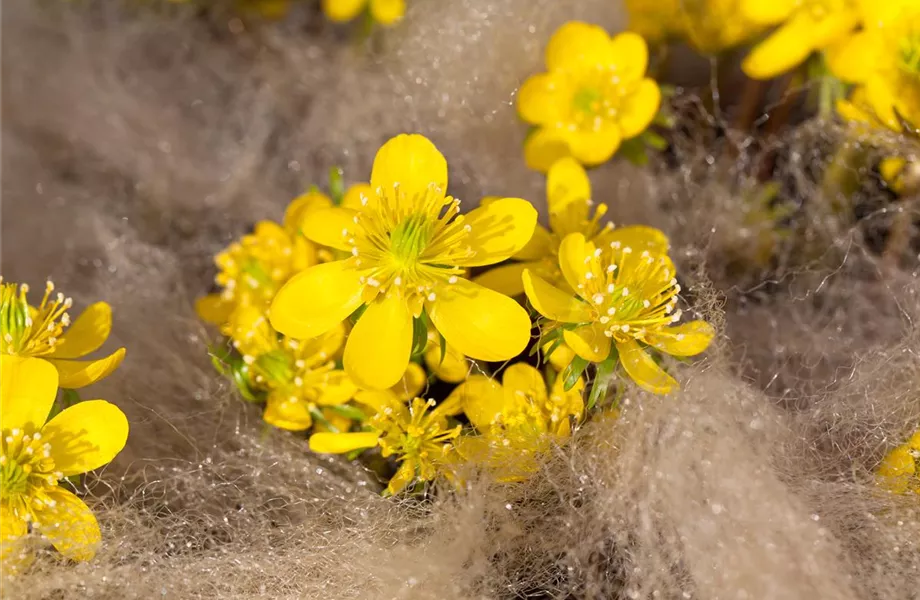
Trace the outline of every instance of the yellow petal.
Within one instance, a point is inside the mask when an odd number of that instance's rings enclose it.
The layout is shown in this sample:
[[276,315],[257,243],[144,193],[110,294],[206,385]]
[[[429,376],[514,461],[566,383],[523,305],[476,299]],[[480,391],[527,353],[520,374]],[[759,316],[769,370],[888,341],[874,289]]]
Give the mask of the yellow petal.
[[658,394],[664,394],[668,393],[677,387],[677,382],[654,362],[635,340],[630,340],[622,343],[617,343],[617,348],[619,352],[619,359],[629,377],[640,387],[650,392]]
[[905,159],[897,157],[889,157],[882,160],[879,165],[879,171],[886,184],[894,191],[899,194],[902,194],[904,190],[903,174],[908,164]]
[[899,90],[892,85],[891,79],[875,72],[869,79],[865,87],[866,93],[866,100],[871,107],[877,119],[890,129],[894,131],[900,132],[902,128],[900,120],[894,109],[898,106]]
[[329,453],[338,454],[347,453],[361,449],[371,448],[376,446],[380,435],[376,432],[360,432],[342,433],[320,432],[311,435],[308,442],[310,450],[317,453]]
[[632,32],[624,32],[613,37],[610,43],[616,67],[616,71],[621,81],[626,82],[638,81],[644,77],[648,63],[648,47],[642,36]]
[[73,323],[58,340],[54,348],[53,354],[54,358],[77,358],[93,352],[102,346],[110,334],[112,323],[112,314],[111,307],[105,302],[97,302],[86,309]]
[[53,358],[48,359],[58,371],[60,387],[66,389],[75,389],[87,386],[106,377],[116,370],[123,360],[125,355],[125,348],[120,348],[108,356],[95,360],[68,360]]
[[368,183],[357,183],[349,187],[345,193],[341,205],[342,207],[354,210],[361,210],[366,206],[376,202],[377,198],[372,189]]
[[0,358],[0,419],[0,427],[4,430],[18,428],[30,433],[39,430],[46,420],[54,403],[58,387],[58,373],[49,362],[36,358],[26,358],[2,354]]
[[570,110],[573,92],[565,78],[551,73],[542,73],[530,77],[522,84],[517,97],[517,110],[522,120],[535,125],[552,124],[566,120]]
[[554,250],[553,243],[550,232],[539,223],[535,226],[533,235],[523,248],[514,254],[513,258],[524,261],[537,261],[547,256]]
[[715,333],[711,325],[704,321],[698,320],[667,328],[647,334],[644,341],[649,345],[668,354],[680,357],[693,356],[702,352],[709,346]]
[[323,386],[319,396],[316,400],[316,404],[323,406],[337,406],[346,403],[357,393],[358,389],[345,372],[336,370],[329,373],[323,380]]
[[558,212],[562,210],[573,201],[586,201],[591,199],[592,194],[590,181],[585,170],[578,161],[571,157],[566,157],[559,160],[551,166],[547,174],[547,195],[548,209],[550,213]]
[[446,160],[431,141],[419,134],[402,134],[388,140],[378,151],[373,164],[370,186],[379,194],[391,195],[397,186],[401,195],[406,198],[419,198],[425,196],[443,197],[446,193],[448,181]]
[[524,290],[522,279],[523,270],[534,267],[534,263],[524,263],[510,263],[506,265],[499,266],[489,270],[473,279],[474,283],[508,296],[513,297],[522,294]]
[[473,210],[464,217],[465,226],[471,229],[466,241],[474,252],[471,257],[456,261],[460,266],[481,266],[493,264],[509,258],[526,246],[533,234],[538,216],[536,209],[527,201],[517,198],[503,198]]
[[610,159],[619,147],[623,137],[619,123],[603,121],[593,130],[576,130],[568,133],[566,138],[572,155],[580,162],[587,166],[595,166],[603,163]]
[[353,246],[346,241],[356,235],[357,227],[355,220],[357,213],[351,209],[339,207],[330,207],[317,209],[310,212],[308,216],[301,225],[301,230],[306,237],[314,242],[337,249],[348,251]]
[[404,489],[416,478],[415,463],[411,461],[405,461],[400,466],[389,482],[387,488],[387,492],[391,495],[395,495]]
[[286,208],[283,220],[284,227],[290,232],[302,232],[302,228],[304,224],[308,219],[309,214],[318,209],[328,208],[332,206],[332,201],[327,195],[315,190],[311,190],[295,198]]
[[470,370],[470,365],[465,356],[447,343],[442,360],[441,353],[441,346],[438,335],[432,332],[429,336],[429,341],[424,354],[424,360],[429,370],[440,380],[451,383],[458,383],[466,379]]
[[607,245],[613,242],[617,242],[623,247],[630,247],[636,253],[647,251],[651,254],[667,254],[670,247],[669,238],[661,231],[652,227],[638,225],[619,227],[611,230],[601,235],[598,241],[598,245]]
[[70,406],[50,420],[41,430],[42,436],[51,446],[51,456],[54,461],[56,470],[60,471],[66,476],[81,474],[94,470],[111,462],[124,447],[128,437],[129,425],[125,414],[115,405],[103,400],[88,400]]
[[593,318],[588,305],[569,293],[563,291],[550,284],[540,277],[526,269],[522,277],[525,293],[532,306],[542,315],[550,320],[568,323],[575,323],[588,322]]
[[791,69],[804,61],[813,50],[813,45],[809,42],[812,38],[804,20],[794,20],[782,26],[765,40],[756,46],[742,62],[742,69],[750,77],[756,79],[770,79]]
[[454,284],[442,285],[436,291],[436,300],[426,303],[430,318],[441,336],[459,352],[472,358],[488,361],[503,361],[514,357],[524,350],[530,338],[531,323],[526,311],[516,302],[510,298],[461,278]]
[[423,368],[418,364],[410,361],[402,377],[395,385],[391,387],[391,390],[404,401],[408,401],[420,395],[427,385],[427,376]]
[[0,578],[15,575],[25,570],[32,561],[33,557],[26,536],[28,532],[28,526],[25,520],[16,516],[9,507],[7,503],[2,503],[0,507]]
[[583,234],[576,232],[566,236],[560,244],[558,255],[560,269],[566,281],[573,290],[578,290],[585,278],[588,269],[586,260],[593,251],[587,243]]
[[894,493],[904,493],[908,491],[911,478],[915,477],[916,463],[911,453],[911,449],[905,444],[894,449],[886,455],[876,471],[879,486],[884,488]]
[[562,70],[575,70],[586,67],[597,66],[606,66],[615,64],[617,57],[615,53],[609,36],[605,30],[599,26],[577,21],[570,21],[561,26],[552,36],[546,47],[545,54],[546,65],[549,71]]
[[832,45],[826,50],[825,55],[829,69],[837,78],[849,83],[865,83],[871,74],[877,67],[880,58],[879,51],[883,46],[879,41],[875,32],[861,31],[847,37]]
[[551,127],[542,127],[529,135],[524,142],[524,156],[527,167],[533,170],[545,173],[555,162],[564,157],[572,155],[565,133],[561,130]]
[[62,487],[57,487],[47,491],[48,499],[54,503],[35,512],[36,530],[53,544],[56,550],[69,560],[84,561],[92,559],[101,540],[101,536],[97,520],[87,505],[73,494]]
[[788,19],[795,9],[797,5],[796,0],[741,0],[739,7],[740,11],[744,18],[760,25],[772,25],[780,23]]
[[507,367],[502,374],[502,387],[504,394],[504,400],[506,407],[517,407],[525,412],[529,410],[531,404],[539,407],[545,404],[548,397],[546,384],[542,374],[535,368],[525,363],[515,363]]
[[336,22],[343,22],[352,20],[360,13],[367,4],[367,0],[322,0],[322,9],[327,18]]
[[219,294],[210,294],[196,300],[195,306],[195,310],[199,317],[206,322],[215,325],[223,325],[227,323],[234,308],[233,304],[225,301]]
[[564,330],[563,334],[565,342],[576,354],[586,360],[593,362],[601,362],[607,359],[611,346],[611,339],[605,335],[603,326],[592,323],[591,325],[583,326],[573,330]]
[[355,394],[355,401],[371,409],[373,413],[378,414],[387,411],[392,411],[391,415],[395,421],[405,421],[411,419],[406,403],[401,400],[395,392],[394,394],[392,388],[383,390],[362,390]]
[[344,357],[344,367],[349,376],[361,387],[373,389],[384,389],[395,385],[402,377],[407,367],[412,349],[413,331],[413,320],[405,301],[400,294],[391,291],[388,295],[369,304],[349,335],[346,343]]
[[406,9],[405,0],[370,0],[370,11],[372,16],[375,21],[383,25],[390,25],[401,19],[404,15]]
[[[552,367],[557,371],[561,372],[570,364],[575,355],[575,353],[565,343],[561,343],[549,356],[548,359]],[[544,345],[542,349],[544,353],[548,352],[553,346],[553,342],[549,342]]]
[[624,139],[629,139],[638,135],[647,129],[655,117],[660,107],[661,95],[658,85],[653,79],[646,78],[640,81],[632,93],[625,97],[618,116],[618,122],[621,130],[621,134]]
[[487,433],[491,425],[499,414],[504,410],[504,398],[502,386],[490,378],[482,375],[473,375],[452,391],[447,400],[449,402],[460,402],[466,415],[474,426],[481,432]]
[[363,286],[360,282],[358,273],[347,265],[347,261],[335,261],[314,266],[296,275],[286,283],[276,295],[271,305],[270,316],[271,325],[278,331],[293,338],[302,339],[316,337],[336,327],[362,304],[362,296]]
[[263,420],[267,423],[280,429],[291,431],[303,431],[309,429],[312,424],[312,419],[307,402],[301,398],[289,396],[283,393],[271,393],[267,400],[265,409],[263,413]]

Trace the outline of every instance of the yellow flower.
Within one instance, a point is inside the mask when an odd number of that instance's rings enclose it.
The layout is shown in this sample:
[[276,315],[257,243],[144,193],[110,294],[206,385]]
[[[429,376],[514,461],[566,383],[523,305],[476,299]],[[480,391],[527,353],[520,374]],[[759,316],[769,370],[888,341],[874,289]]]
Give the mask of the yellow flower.
[[0,412],[2,416],[2,452],[0,458],[0,554],[3,573],[15,573],[29,562],[27,539],[29,532],[37,533],[50,542],[66,558],[79,561],[91,559],[101,538],[98,524],[93,514],[83,501],[58,483],[64,478],[86,473],[109,463],[124,447],[129,429],[127,419],[119,408],[103,400],[88,400],[73,405],[46,422],[57,393],[58,373],[47,361],[3,354],[0,358]]
[[920,188],[920,162],[916,161],[908,161],[907,159],[898,157],[889,157],[884,159],[880,162],[879,169],[880,173],[887,184],[894,192],[900,195],[907,195]]
[[667,393],[677,385],[673,378],[658,366],[639,343],[674,356],[693,356],[705,350],[714,335],[712,327],[704,321],[695,321],[672,327],[680,318],[681,312],[675,309],[680,288],[674,278],[675,268],[667,255],[656,255],[614,242],[606,249],[587,242],[582,234],[574,233],[564,238],[559,251],[560,267],[569,286],[577,292],[575,296],[554,286],[535,274],[525,270],[523,278],[526,295],[536,310],[552,322],[550,328],[562,327],[564,342],[581,358],[596,363],[607,360],[614,345],[625,372],[641,387],[655,393]]
[[643,36],[650,43],[660,43],[671,37],[679,37],[703,54],[715,54],[745,42],[760,32],[764,27],[746,19],[740,10],[741,0],[626,0],[626,6],[630,16],[629,29]]
[[435,331],[428,331],[428,343],[425,349],[423,357],[427,368],[437,377],[441,380],[450,383],[458,383],[466,379],[470,370],[470,363],[464,355],[449,344],[445,344],[443,356],[441,350],[441,339]]
[[444,458],[450,447],[450,441],[458,436],[462,426],[449,427],[447,418],[460,412],[461,408],[458,400],[448,400],[432,408],[434,401],[415,398],[407,405],[390,390],[358,392],[356,400],[372,409],[375,414],[368,423],[371,431],[340,433],[319,432],[312,435],[309,440],[309,448],[316,453],[344,453],[380,446],[383,457],[395,456],[399,464],[399,468],[388,484],[388,494],[396,494],[414,481],[431,481],[437,476]]
[[920,126],[920,4],[913,0],[886,0],[882,2],[864,2],[863,9],[865,25],[863,30],[830,48],[827,53],[829,67],[835,75],[846,82],[857,84],[857,90],[849,102],[844,101],[841,113],[848,119],[880,124],[896,132],[902,132],[906,126],[915,133]]
[[196,312],[205,321],[221,327],[222,334],[229,335],[231,314],[238,305],[251,305],[266,310],[279,289],[293,275],[317,263],[317,248],[300,233],[304,221],[312,211],[331,206],[331,200],[319,192],[309,192],[296,198],[287,208],[282,226],[272,221],[262,221],[256,224],[253,233],[244,236],[216,255],[215,262],[219,270],[215,280],[222,289],[220,293],[207,295],[196,302]]
[[72,324],[67,310],[72,306],[72,298],[65,298],[61,293],[51,296],[55,288],[51,281],[47,281],[43,298],[37,309],[27,303],[28,286],[5,283],[0,279],[0,354],[27,357],[37,357],[47,361],[57,370],[61,387],[69,389],[81,388],[102,379],[112,373],[121,363],[125,355],[125,348],[120,348],[104,358],[92,360],[76,360],[91,354],[102,346],[110,334],[112,323],[111,307],[106,302],[98,302],[89,306]]
[[385,25],[390,25],[401,19],[405,13],[405,0],[322,0],[322,7],[324,14],[331,20],[337,22],[351,21],[366,9],[375,22]]
[[349,401],[358,390],[344,372],[336,367],[333,357],[343,344],[346,328],[341,324],[315,338],[300,340],[285,337],[281,339],[271,327],[263,312],[253,306],[241,306],[233,313],[231,338],[235,347],[249,366],[251,377],[255,386],[268,391],[263,419],[271,425],[285,430],[302,431],[311,428],[314,418],[322,419],[324,408],[339,406]]
[[472,376],[452,392],[447,402],[460,402],[465,413],[481,435],[463,436],[454,443],[455,454],[465,463],[471,463],[486,468],[501,481],[522,481],[539,468],[540,455],[569,437],[571,433],[572,421],[578,422],[584,413],[583,384],[581,378],[569,392],[564,391],[562,378],[558,378],[550,391],[540,372],[530,365],[518,363],[510,366],[503,373],[501,386],[490,378],[480,375]]
[[503,361],[518,355],[529,342],[531,323],[525,310],[514,300],[462,278],[465,268],[499,263],[520,250],[531,238],[538,214],[525,199],[504,198],[460,216],[459,201],[444,195],[447,187],[447,162],[430,141],[419,135],[401,135],[388,141],[378,152],[373,165],[369,196],[363,197],[361,209],[334,207],[313,212],[302,227],[306,236],[315,242],[349,252],[349,258],[313,266],[290,280],[276,295],[269,314],[275,329],[294,338],[311,338],[330,330],[361,307],[365,309],[349,335],[344,352],[344,369],[361,388],[382,389],[392,386],[402,377],[410,358],[414,336],[414,318],[425,324],[429,322],[448,343],[465,356],[488,361]]
[[920,494],[920,431],[919,429],[908,441],[889,452],[878,467],[876,472],[878,485],[893,493],[902,494],[910,492]]
[[766,26],[778,25],[776,31],[755,47],[742,63],[742,68],[747,75],[755,79],[769,79],[792,69],[806,60],[813,52],[825,49],[853,33],[861,20],[856,0],[742,0],[741,9],[744,17],[758,24]]
[[538,224],[530,241],[523,249],[512,257],[517,262],[497,267],[476,278],[475,282],[510,296],[523,294],[522,272],[527,269],[557,286],[563,287],[567,285],[559,267],[558,252],[561,240],[571,233],[580,233],[590,242],[599,247],[606,246],[615,241],[639,251],[646,250],[652,253],[665,254],[670,246],[667,237],[657,229],[644,226],[631,226],[614,229],[611,222],[601,225],[601,220],[607,211],[607,205],[593,203],[590,182],[583,167],[570,156],[559,160],[552,165],[547,174],[547,203],[549,211],[549,231]]
[[536,127],[525,143],[525,160],[530,168],[544,172],[559,158],[570,155],[583,164],[591,166],[605,162],[616,152],[622,141],[639,135],[649,126],[659,109],[661,93],[655,81],[645,77],[648,55],[646,42],[636,33],[623,33],[612,38],[600,27],[581,22],[569,22],[560,27],[550,39],[545,52],[547,72],[535,75],[526,80],[518,92],[517,107],[520,118]]

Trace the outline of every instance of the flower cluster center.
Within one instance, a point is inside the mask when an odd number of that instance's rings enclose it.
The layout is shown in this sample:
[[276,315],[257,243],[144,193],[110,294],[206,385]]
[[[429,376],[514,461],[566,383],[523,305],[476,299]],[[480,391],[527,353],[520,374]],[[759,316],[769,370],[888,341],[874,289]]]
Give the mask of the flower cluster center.
[[51,456],[51,445],[43,440],[40,432],[27,433],[21,429],[3,430],[2,447],[0,454],[0,499],[6,502],[13,501],[21,497],[26,498],[34,497],[38,491],[56,486],[63,474],[54,470],[54,462]]
[[61,292],[52,297],[55,285],[48,280],[42,301],[37,309],[31,308],[27,301],[28,285],[3,284],[0,293],[0,352],[25,356],[41,356],[49,354],[53,351],[65,328],[70,325],[70,318],[67,311],[72,305],[72,298],[65,298]]

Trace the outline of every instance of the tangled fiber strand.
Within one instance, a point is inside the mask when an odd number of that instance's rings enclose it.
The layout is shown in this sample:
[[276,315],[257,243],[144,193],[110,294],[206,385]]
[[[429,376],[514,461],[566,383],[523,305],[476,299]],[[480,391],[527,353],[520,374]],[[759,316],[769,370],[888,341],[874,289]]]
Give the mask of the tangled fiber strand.
[[[722,336],[707,359],[681,371],[684,391],[664,399],[627,391],[620,418],[606,416],[588,424],[527,484],[503,487],[471,474],[464,489],[426,501],[381,499],[379,482],[357,464],[310,455],[302,439],[269,430],[212,370],[206,350],[210,335],[193,316],[193,299],[207,291],[213,254],[259,219],[280,217],[285,202],[339,164],[352,182],[366,176],[377,145],[399,131],[418,131],[431,137],[449,159],[452,191],[472,204],[484,193],[520,196],[544,207],[542,177],[525,169],[519,151],[525,128],[515,119],[513,91],[539,64],[543,45],[555,26],[582,17],[616,30],[622,14],[607,2],[414,0],[404,25],[359,46],[304,4],[283,24],[231,33],[225,21],[201,19],[183,10],[154,14],[96,2],[83,7],[14,3],[3,10],[3,276],[35,284],[48,275],[81,306],[102,297],[115,307],[113,343],[128,347],[128,359],[118,372],[91,390],[125,409],[133,430],[120,459],[83,484],[102,525],[104,544],[94,562],[72,565],[42,555],[29,574],[2,584],[3,597],[176,598],[851,598],[912,599],[920,588],[917,501],[882,495],[871,480],[874,466],[918,421],[916,257],[904,256],[894,269],[882,263],[876,238],[890,216],[879,179],[867,169],[853,172],[864,183],[853,193],[869,216],[853,221],[825,202],[822,175],[848,130],[826,123],[806,123],[771,138],[740,133],[714,137],[722,117],[715,111],[671,136],[672,152],[644,170],[616,162],[591,172],[596,200],[608,203],[614,222],[653,224],[670,234],[690,308],[721,325]],[[784,234],[749,217],[756,172],[767,161],[793,211]],[[687,93],[675,99],[680,114],[706,103]]]

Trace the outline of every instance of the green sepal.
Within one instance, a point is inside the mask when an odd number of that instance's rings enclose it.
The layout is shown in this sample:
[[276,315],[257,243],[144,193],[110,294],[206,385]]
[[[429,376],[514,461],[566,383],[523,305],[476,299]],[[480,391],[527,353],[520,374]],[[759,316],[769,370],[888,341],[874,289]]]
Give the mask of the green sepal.
[[264,400],[263,394],[253,390],[249,383],[249,367],[238,353],[224,347],[209,346],[209,354],[212,364],[219,373],[230,378],[244,399],[251,402],[260,402]]
[[564,382],[564,390],[569,391],[575,386],[578,380],[584,372],[588,364],[590,364],[588,360],[576,355],[563,372]]
[[594,381],[589,396],[587,404],[587,410],[591,409],[596,405],[598,401],[605,397],[610,385],[614,378],[614,373],[618,363],[618,351],[614,345],[607,359],[597,365]]
[[439,335],[439,367],[443,364],[446,354],[447,345],[446,340],[442,335]]
[[368,417],[365,413],[355,406],[350,404],[343,404],[339,405],[335,405],[327,406],[328,409],[354,421],[363,422]]
[[339,429],[330,423],[320,409],[316,406],[311,404],[308,408],[311,417],[315,423],[320,423],[331,432],[336,433],[340,433]]
[[413,339],[412,348],[410,356],[414,358],[420,357],[424,352],[428,342],[429,320],[425,311],[422,311],[421,315],[413,320]]
[[330,195],[334,205],[339,206],[341,205],[345,194],[345,188],[342,169],[339,167],[331,167],[329,173],[329,187]]
[[645,144],[642,136],[637,136],[623,141],[617,153],[630,162],[638,166],[644,166],[648,164],[649,160]]
[[367,308],[367,304],[363,304],[355,310],[349,317],[349,319],[353,325],[356,324]]

